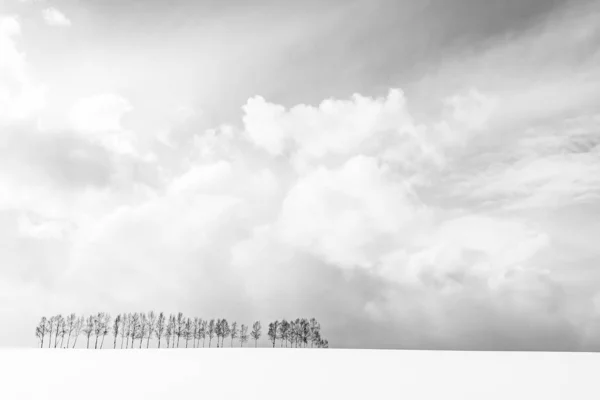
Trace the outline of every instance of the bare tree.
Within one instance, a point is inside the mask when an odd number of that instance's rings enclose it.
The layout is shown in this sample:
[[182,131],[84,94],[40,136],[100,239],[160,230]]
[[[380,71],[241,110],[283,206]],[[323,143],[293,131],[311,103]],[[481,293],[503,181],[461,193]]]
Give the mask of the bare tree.
[[49,337],[48,344],[48,348],[52,347],[51,346],[52,336],[54,329],[55,325],[55,321],[56,317],[54,315],[47,320],[47,326],[46,330],[48,333]]
[[70,340],[73,333],[75,329],[77,322],[77,318],[75,313],[72,313],[67,317],[66,322],[67,330],[68,334],[67,343],[67,348],[69,348]]
[[123,314],[123,316],[121,320],[121,325],[120,329],[121,333],[121,349],[123,349],[124,342],[127,335],[128,326],[129,322],[127,314]]
[[64,348],[63,344],[64,342],[64,338],[66,335],[68,331],[67,323],[66,322],[64,318],[62,318],[59,330],[59,335],[61,339],[61,343],[59,347],[62,348]]
[[169,321],[167,327],[167,336],[166,334],[167,342],[167,348],[172,347],[174,347],[174,344],[172,340],[174,333],[175,335],[176,327],[176,321],[175,317],[171,314],[169,317]]
[[239,336],[239,331],[237,326],[237,322],[233,322],[231,325],[231,334],[230,332],[231,340],[231,347],[233,347],[233,340]]
[[87,340],[87,347],[89,350],[89,342],[90,338],[94,332],[95,322],[95,321],[94,317],[90,315],[86,320],[83,329],[84,335],[86,336]]
[[207,328],[207,332],[209,339],[209,348],[211,347],[211,343],[213,338],[215,335],[215,320],[213,319],[211,319],[209,323]]
[[260,321],[256,321],[255,323],[254,321],[253,328],[251,333],[251,337],[255,340],[255,347],[257,347],[257,342],[260,338],[262,334],[262,329]]
[[284,319],[280,322],[279,329],[279,333],[278,335],[281,340],[281,347],[283,347],[283,342],[284,344],[284,341],[287,348],[288,337],[290,325],[288,321]]
[[74,333],[75,340],[74,341],[72,348],[75,348],[79,335],[80,337],[81,332],[85,325],[85,320],[83,316],[80,316],[77,320],[75,324]]
[[222,340],[221,347],[224,347],[224,339],[228,337],[231,333],[231,329],[227,320],[225,319],[224,318],[221,322],[222,327],[221,332],[222,330]]
[[194,317],[192,327],[192,333],[193,343],[193,347],[196,348],[196,343],[199,339],[199,332],[200,324],[200,320],[198,317]]
[[247,326],[243,324],[241,325],[240,336],[240,347],[243,347],[243,344],[247,342],[248,342],[249,337],[248,332],[248,326]]
[[140,341],[139,347],[141,350],[143,342],[148,332],[148,321],[147,317],[145,313],[140,313],[140,320],[138,332],[138,337]]
[[100,349],[104,348],[103,347],[103,344],[106,336],[110,331],[111,317],[109,313],[104,313],[101,323],[101,331],[102,339]]
[[157,322],[156,324],[155,335],[158,341],[158,348],[160,348],[161,340],[164,334],[165,330],[165,316],[163,312],[159,312],[161,313],[158,316]]
[[104,312],[100,312],[95,316],[94,321],[94,333],[96,337],[95,342],[95,347],[93,348],[97,349],[98,340],[103,330],[103,326],[102,325],[104,316]]
[[156,319],[157,319],[156,315],[153,310],[148,313],[147,326],[148,326],[147,339],[147,348],[149,348],[149,342],[156,329]]
[[320,325],[314,317],[310,319],[309,324],[309,339],[312,347],[319,342],[320,336]]
[[[129,347],[129,341],[132,336],[133,326],[134,323],[133,318],[133,314],[129,313],[127,317],[126,336],[127,341],[126,342],[126,349],[130,348]],[[133,341],[132,343],[132,348],[133,346]]]
[[302,318],[300,322],[300,333],[301,343],[306,347],[308,343],[308,341],[310,337],[310,327],[309,322],[306,318]]
[[132,343],[131,344],[131,348],[134,348],[135,339],[137,339],[139,334],[140,326],[140,315],[136,312],[131,316],[131,320],[130,324],[131,328],[130,333]]
[[117,339],[119,335],[121,326],[121,321],[122,317],[119,313],[113,322],[112,333],[114,337],[114,345],[113,349],[116,349]]
[[203,349],[205,346],[205,341],[207,333],[208,327],[208,322],[205,320],[201,320],[199,331],[199,334],[203,341]]
[[58,337],[61,331],[63,323],[64,323],[64,318],[60,314],[55,317],[54,322],[54,331],[55,335],[54,340],[55,340],[54,347],[55,349],[57,347],[58,341]]
[[184,332],[185,320],[184,316],[182,312],[179,312],[177,316],[176,330],[177,340],[177,348],[179,348],[179,343],[180,339]]
[[42,317],[40,321],[40,322],[36,328],[36,335],[40,340],[41,341],[40,348],[43,348],[44,340],[44,336],[46,335],[47,327],[47,321],[46,317]]
[[216,321],[215,328],[215,333],[217,340],[217,348],[221,347],[220,346],[220,339],[222,335],[222,328],[223,328],[221,319],[219,319]]
[[276,321],[269,323],[268,330],[268,336],[271,342],[272,342],[272,346],[275,347],[275,343],[277,338],[277,334],[279,325],[279,321],[277,319]]
[[187,318],[184,323],[183,326],[182,335],[185,341],[185,348],[188,348],[188,343],[191,337],[192,333],[192,322],[190,318]]

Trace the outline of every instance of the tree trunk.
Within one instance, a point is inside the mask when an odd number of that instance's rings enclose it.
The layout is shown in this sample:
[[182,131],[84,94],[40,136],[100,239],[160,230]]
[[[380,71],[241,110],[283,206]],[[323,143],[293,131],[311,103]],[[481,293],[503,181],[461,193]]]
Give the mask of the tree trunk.
[[87,339],[87,347],[89,350],[89,342],[90,336],[88,336]]
[[63,348],[64,336],[63,334],[61,337],[61,343],[60,348]]
[[114,343],[114,349],[116,349],[117,336],[115,334]]
[[160,348],[161,341],[161,337],[159,335],[158,340],[158,348]]
[[103,343],[105,339],[105,335],[103,335],[102,338],[100,350],[101,349],[103,348]]
[[95,344],[94,350],[95,349],[97,349],[98,335],[96,335]]
[[71,332],[69,332],[67,344],[67,348],[69,348],[70,339],[71,335]]
[[147,348],[149,348],[149,344],[150,336],[148,336],[147,341]]
[[72,347],[73,348],[75,348],[77,341],[79,335],[78,334],[75,338],[74,343]]

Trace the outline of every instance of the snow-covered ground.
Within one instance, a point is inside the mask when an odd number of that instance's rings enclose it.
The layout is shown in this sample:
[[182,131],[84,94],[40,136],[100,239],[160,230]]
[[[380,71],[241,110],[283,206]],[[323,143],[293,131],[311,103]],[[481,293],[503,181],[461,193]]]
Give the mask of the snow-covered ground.
[[490,353],[315,349],[212,349],[89,350],[31,349],[0,349],[0,400],[32,399],[88,400],[143,399],[277,399],[281,400],[348,399],[404,399],[408,400],[431,399],[490,400],[524,399],[533,400],[596,400],[600,399],[600,354],[584,353]]

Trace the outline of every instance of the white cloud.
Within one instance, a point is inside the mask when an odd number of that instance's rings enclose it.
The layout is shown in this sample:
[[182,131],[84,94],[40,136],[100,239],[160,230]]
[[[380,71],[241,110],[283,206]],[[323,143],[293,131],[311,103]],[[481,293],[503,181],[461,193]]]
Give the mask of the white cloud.
[[21,25],[17,16],[0,16],[0,125],[10,124],[27,119],[43,108],[45,101],[45,88],[35,83],[31,77],[25,55],[18,50],[16,39],[21,33]]
[[71,26],[71,21],[59,10],[55,8],[51,7],[43,10],[43,17],[46,23],[51,26],[63,27],[67,27]]

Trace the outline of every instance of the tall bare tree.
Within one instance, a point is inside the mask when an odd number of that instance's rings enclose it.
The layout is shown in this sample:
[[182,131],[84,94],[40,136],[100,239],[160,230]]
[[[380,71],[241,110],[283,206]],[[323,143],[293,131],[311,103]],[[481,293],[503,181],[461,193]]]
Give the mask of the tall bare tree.
[[101,331],[102,339],[100,349],[102,349],[105,338],[109,333],[110,332],[111,318],[110,314],[108,313],[103,313],[101,324]]
[[227,320],[225,319],[224,318],[221,322],[222,326],[222,340],[221,347],[224,347],[224,341],[231,333],[231,329]]
[[140,314],[136,312],[132,314],[130,326],[131,326],[130,336],[131,336],[132,343],[131,344],[131,348],[134,348],[135,339],[139,338],[138,337],[141,323],[140,324],[141,317],[140,319]]
[[279,333],[278,335],[281,341],[281,347],[284,347],[283,346],[284,341],[287,348],[287,346],[289,330],[290,326],[288,321],[284,319],[280,322],[279,329]]
[[262,334],[262,327],[260,321],[256,321],[255,323],[254,321],[253,328],[251,333],[251,337],[255,340],[255,347],[257,347],[257,342],[260,338]]
[[147,323],[148,327],[147,340],[147,348],[149,348],[149,342],[156,329],[156,325],[157,317],[154,311],[150,311],[148,314],[148,318]]
[[62,318],[59,330],[59,335],[61,339],[60,346],[58,347],[63,348],[64,348],[63,343],[64,343],[64,339],[68,331],[68,326],[67,328],[66,320],[63,318]]
[[320,338],[320,324],[314,317],[310,319],[309,324],[309,338],[312,348],[316,344],[317,344]]
[[269,323],[268,330],[268,336],[271,342],[272,342],[272,346],[275,347],[276,340],[278,335],[277,334],[278,332],[279,322],[277,319],[276,321]]
[[240,336],[240,347],[243,347],[244,343],[248,342],[249,338],[248,331],[248,326],[247,326],[243,324],[241,325]]
[[174,347],[174,336],[176,332],[176,319],[174,315],[170,314],[169,319],[169,321],[167,327],[167,348],[172,347],[170,348]]
[[95,347],[93,348],[97,349],[98,340],[103,330],[103,326],[104,314],[103,312],[100,312],[95,316],[94,321],[94,333],[96,338],[95,339]]
[[82,315],[76,320],[74,331],[74,335],[75,339],[72,348],[75,348],[78,339],[81,333],[81,332],[85,325],[85,319]]
[[128,315],[124,313],[121,319],[121,325],[120,329],[121,335],[121,349],[123,349],[125,338],[127,334],[128,324]]
[[179,343],[180,339],[184,332],[185,320],[184,316],[182,312],[179,312],[177,315],[176,331],[177,341],[177,348],[179,348]]
[[231,334],[230,332],[231,340],[231,347],[233,347],[233,341],[239,336],[239,332],[237,324],[238,323],[234,321],[231,325]]
[[224,326],[223,325],[223,321],[222,319],[218,319],[215,325],[215,334],[217,338],[217,347],[221,347],[221,337],[222,339],[224,333],[223,330]]
[[47,321],[46,317],[42,317],[37,327],[36,328],[36,336],[40,339],[41,343],[40,344],[40,348],[43,348],[44,340],[44,336],[46,335],[47,329]]
[[200,320],[198,317],[194,317],[192,327],[192,329],[193,347],[196,348],[196,344],[199,340],[199,336]]
[[114,345],[113,349],[116,349],[117,339],[119,335],[121,326],[121,318],[122,320],[121,314],[118,314],[114,320],[113,323],[112,329],[112,333],[114,337]]
[[207,331],[207,332],[209,339],[209,348],[211,347],[211,343],[213,338],[215,335],[215,320],[213,319],[212,318],[208,324]]
[[77,319],[76,313],[72,313],[67,317],[66,322],[67,330],[68,334],[67,341],[67,348],[69,348],[70,342],[71,337],[76,327]]
[[165,316],[163,312],[159,312],[161,313],[158,315],[155,332],[155,335],[158,341],[158,348],[160,348],[161,343],[161,339],[163,336],[165,332]]
[[64,319],[61,314],[60,314],[55,317],[54,322],[54,333],[55,335],[54,340],[55,340],[54,344],[54,348],[56,348],[58,343],[58,338],[60,334],[64,320]]
[[95,323],[95,319],[94,316],[90,315],[86,320],[83,329],[84,335],[86,336],[87,340],[87,347],[89,350],[89,344],[90,338],[94,332]]
[[[134,323],[133,318],[133,314],[129,313],[127,317],[126,336],[127,341],[126,342],[126,349],[130,348],[129,347],[129,341],[132,336],[133,326]],[[131,347],[133,348],[133,341]]]
[[192,322],[190,318],[186,318],[184,323],[183,325],[183,329],[181,335],[184,338],[185,342],[185,348],[188,348],[188,343],[191,337],[192,327]]
[[54,316],[53,316],[48,319],[47,320],[47,326],[46,330],[48,333],[49,337],[48,344],[48,348],[50,348],[51,347],[52,335],[54,331],[56,317]]
[[203,349],[205,346],[205,341],[207,333],[208,327],[208,322],[205,320],[201,320],[199,331],[200,337],[202,338],[203,342]]
[[139,348],[141,349],[145,338],[148,332],[148,321],[147,317],[145,313],[140,313],[140,319],[138,333],[137,331],[138,336],[137,336],[140,340]]

